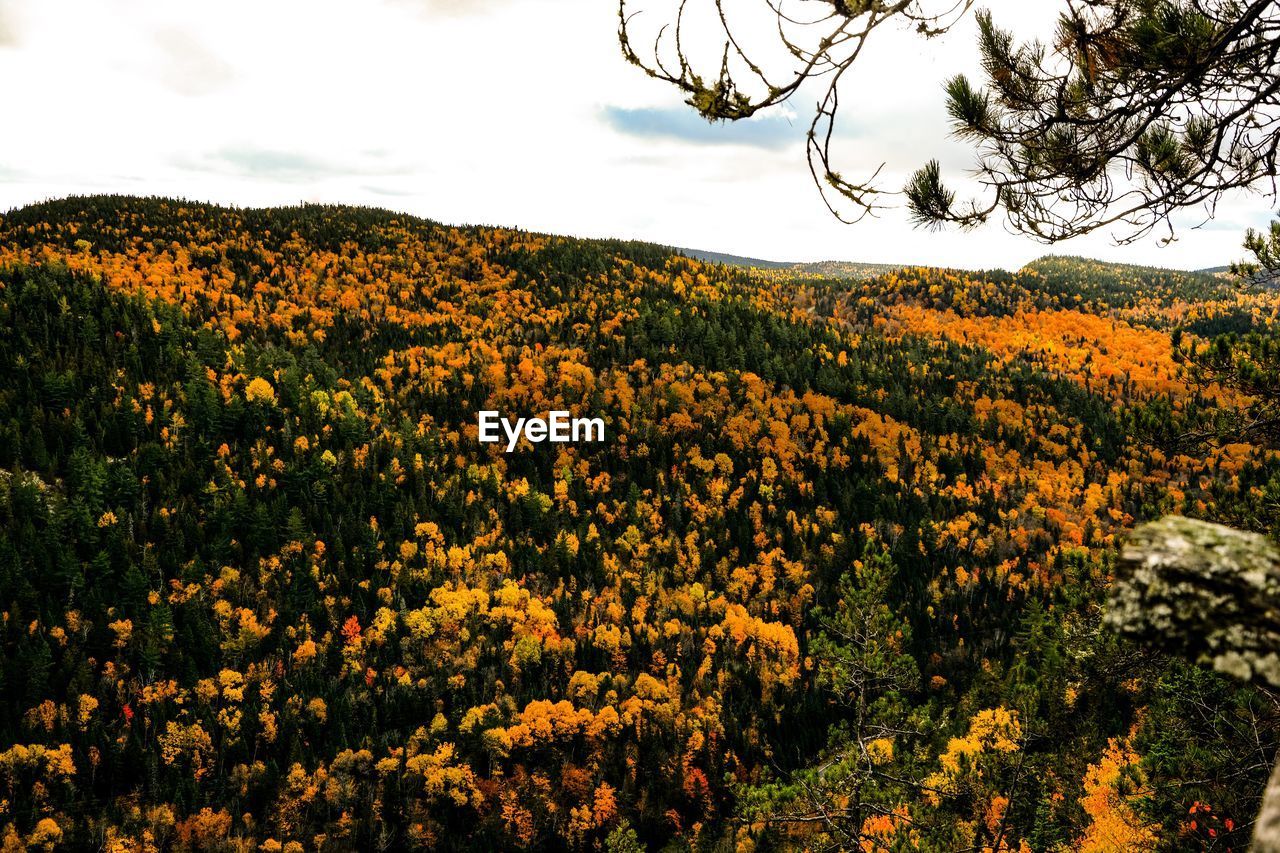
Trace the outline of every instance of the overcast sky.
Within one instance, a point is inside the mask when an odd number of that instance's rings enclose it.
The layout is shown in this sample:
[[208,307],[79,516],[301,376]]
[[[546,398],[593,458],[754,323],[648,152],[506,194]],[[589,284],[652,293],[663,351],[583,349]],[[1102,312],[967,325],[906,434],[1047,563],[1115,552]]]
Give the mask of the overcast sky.
[[[0,209],[73,193],[115,192],[170,195],[249,206],[317,201],[378,205],[452,223],[487,223],[584,236],[615,236],[779,260],[831,259],[1014,268],[1050,249],[992,225],[970,234],[918,232],[899,208],[855,227],[831,220],[809,178],[802,144],[811,98],[751,124],[709,126],[683,105],[677,92],[626,64],[617,50],[615,0],[0,0]],[[943,38],[926,42],[904,32],[887,33],[843,89],[839,168],[847,175],[867,174],[886,161],[885,186],[899,188],[905,174],[935,155],[952,174],[972,164],[966,148],[947,139],[939,81],[973,65],[973,28],[965,25]],[[1266,198],[1242,197],[1222,206],[1215,221],[1162,249],[1154,239],[1119,248],[1103,234],[1054,247],[1051,251],[1187,268],[1216,265],[1237,257],[1243,230],[1270,221]],[[995,0],[988,7],[1020,33],[1041,34],[1055,3]]]

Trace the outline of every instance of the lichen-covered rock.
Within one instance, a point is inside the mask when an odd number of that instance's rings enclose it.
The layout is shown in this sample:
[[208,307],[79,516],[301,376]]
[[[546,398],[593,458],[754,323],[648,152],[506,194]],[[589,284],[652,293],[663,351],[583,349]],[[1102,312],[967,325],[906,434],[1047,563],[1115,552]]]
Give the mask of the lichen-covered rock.
[[1180,654],[1244,681],[1280,689],[1280,550],[1263,536],[1193,519],[1170,516],[1135,529],[1124,547],[1104,619],[1112,629],[1149,647]]
[[[1153,649],[1179,654],[1239,679],[1275,689],[1280,687],[1280,549],[1263,536],[1189,518],[1170,516],[1134,529],[1123,550],[1103,621],[1115,631]],[[1280,853],[1280,766],[1278,762],[1267,786],[1254,828],[1253,853]]]

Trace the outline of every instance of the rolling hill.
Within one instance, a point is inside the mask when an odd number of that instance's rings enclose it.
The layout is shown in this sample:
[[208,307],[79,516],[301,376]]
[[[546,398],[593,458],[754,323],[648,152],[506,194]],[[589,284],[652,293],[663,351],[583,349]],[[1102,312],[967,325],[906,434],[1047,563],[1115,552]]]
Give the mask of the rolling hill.
[[[647,244],[455,227],[365,207],[235,209],[157,198],[82,197],[34,205],[0,217],[0,779],[0,829],[7,844],[122,849],[842,849],[1083,849],[1100,836],[1119,844],[1244,845],[1280,730],[1275,704],[1212,674],[1127,649],[1097,627],[1117,542],[1135,522],[1171,511],[1215,518],[1265,512],[1276,485],[1274,451],[1244,442],[1187,444],[1182,438],[1250,405],[1246,395],[1194,366],[1221,330],[1270,333],[1276,295],[1238,292],[1204,277],[1049,258],[1016,273],[901,268],[855,275],[727,267]],[[560,410],[605,422],[605,442],[480,444],[479,410],[534,417]]]

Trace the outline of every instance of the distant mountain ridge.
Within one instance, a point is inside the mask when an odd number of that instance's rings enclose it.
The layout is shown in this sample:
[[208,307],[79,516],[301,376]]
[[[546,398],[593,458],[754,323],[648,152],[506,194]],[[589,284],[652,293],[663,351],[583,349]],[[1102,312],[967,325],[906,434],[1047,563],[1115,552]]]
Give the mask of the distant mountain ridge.
[[[892,264],[832,260],[809,262],[775,261],[710,251],[678,247],[668,247],[673,251],[701,261],[747,268],[788,271],[835,278],[861,278],[878,275],[919,264],[912,263]],[[1151,273],[1185,275],[1218,275],[1230,270],[1226,265],[1193,270],[1182,270],[1171,268],[1103,261],[1079,256],[1048,254],[1029,262],[1022,269],[1031,269],[1060,262],[1083,263],[1113,270],[1147,274]]]
[[787,269],[798,265],[799,262],[774,261],[735,255],[731,254],[671,246],[670,250],[697,260],[712,263],[719,263],[731,266],[765,269]]
[[706,262],[748,268],[788,271],[837,278],[862,278],[881,274],[903,268],[912,264],[887,264],[829,260],[813,262],[795,262],[767,260],[724,253],[678,247],[669,247],[673,251],[694,259]]

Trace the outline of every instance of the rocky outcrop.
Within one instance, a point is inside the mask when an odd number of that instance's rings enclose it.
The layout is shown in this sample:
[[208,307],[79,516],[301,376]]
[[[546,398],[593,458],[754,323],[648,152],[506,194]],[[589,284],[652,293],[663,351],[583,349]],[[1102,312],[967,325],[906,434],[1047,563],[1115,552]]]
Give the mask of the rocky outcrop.
[[[1280,549],[1263,536],[1197,520],[1172,516],[1136,528],[1123,549],[1103,621],[1114,631],[1150,648],[1180,655],[1241,680],[1271,689],[1280,689]],[[1280,853],[1280,762],[1268,782],[1255,829],[1253,849],[1257,853]]]

